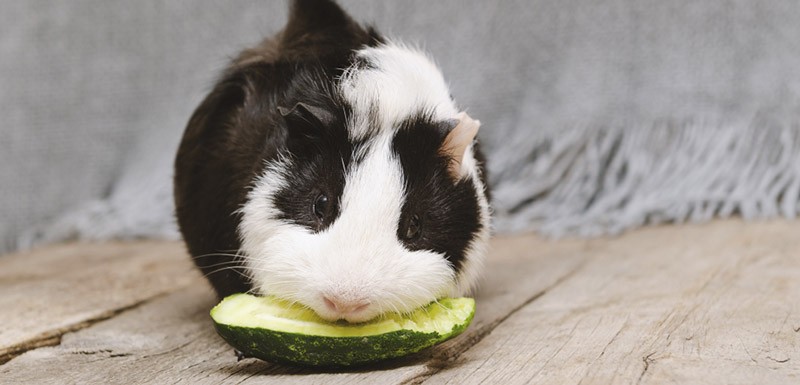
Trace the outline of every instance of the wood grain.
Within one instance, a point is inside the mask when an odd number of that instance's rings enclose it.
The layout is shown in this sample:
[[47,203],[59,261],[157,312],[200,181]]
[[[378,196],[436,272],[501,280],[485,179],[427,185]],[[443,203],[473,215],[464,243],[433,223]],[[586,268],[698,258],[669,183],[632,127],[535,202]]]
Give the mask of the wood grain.
[[393,383],[427,377],[438,370],[446,361],[467,349],[489,332],[505,317],[573,272],[587,256],[580,252],[582,242],[566,243],[555,249],[542,248],[537,251],[529,248],[541,242],[526,236],[496,242],[498,257],[489,263],[487,278],[477,299],[478,306],[473,324],[458,339],[401,360],[348,372],[333,373],[317,372],[271,364],[253,358],[237,362],[232,350],[214,332],[208,313],[216,300],[207,284],[202,282],[157,299],[81,331],[66,334],[58,346],[41,348],[28,352],[0,367],[0,382],[38,383],[56,377],[66,383],[186,383],[190,384],[267,383],[307,383],[322,382],[336,384],[367,383]]
[[746,225],[735,220],[699,226],[639,230],[617,239],[591,242],[596,254],[579,271],[516,313],[452,364],[428,380],[435,384],[527,383],[586,384],[692,383],[697,384],[785,384],[800,383],[800,222],[777,222]]
[[[252,384],[275,383],[387,384],[396,383],[552,383],[561,384],[624,383],[737,383],[786,384],[800,381],[800,222],[784,221],[749,223],[733,220],[678,227],[665,226],[634,231],[621,237],[589,240],[544,241],[532,235],[494,239],[485,279],[477,298],[476,319],[463,335],[444,344],[403,359],[356,370],[331,373],[280,366],[253,359],[237,361],[232,350],[214,333],[207,310],[217,301],[206,282],[196,277],[185,254],[175,262],[189,269],[185,284],[77,331],[66,333],[58,345],[33,349],[0,366],[0,383],[114,383]],[[126,258],[135,259],[162,253],[183,254],[180,244],[150,243]],[[150,280],[175,279],[175,271],[157,268]],[[65,291],[86,290],[53,284]],[[37,284],[48,286],[47,279],[41,277]],[[103,285],[86,283],[102,291]]]
[[0,364],[20,352],[38,346],[56,344],[65,332],[80,329],[158,296],[178,289],[200,279],[180,244],[173,242],[134,242],[102,244],[71,244],[39,249],[31,252],[0,257],[0,310],[0,326]]

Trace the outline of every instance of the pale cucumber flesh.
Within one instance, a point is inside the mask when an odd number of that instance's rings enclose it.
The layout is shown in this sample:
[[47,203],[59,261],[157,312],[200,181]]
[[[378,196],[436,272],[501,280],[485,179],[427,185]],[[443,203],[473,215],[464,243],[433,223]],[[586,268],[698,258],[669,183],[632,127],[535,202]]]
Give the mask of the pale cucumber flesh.
[[409,330],[425,334],[436,333],[442,336],[450,334],[455,327],[469,321],[474,313],[474,300],[470,298],[448,298],[439,300],[406,315],[387,313],[371,321],[355,324],[350,324],[343,321],[335,322],[325,321],[311,310],[298,304],[293,304],[270,297],[258,297],[246,294],[236,294],[226,298],[211,311],[211,315],[216,323],[247,328],[259,328],[282,332],[317,336],[340,337],[356,337],[376,335],[402,330]]

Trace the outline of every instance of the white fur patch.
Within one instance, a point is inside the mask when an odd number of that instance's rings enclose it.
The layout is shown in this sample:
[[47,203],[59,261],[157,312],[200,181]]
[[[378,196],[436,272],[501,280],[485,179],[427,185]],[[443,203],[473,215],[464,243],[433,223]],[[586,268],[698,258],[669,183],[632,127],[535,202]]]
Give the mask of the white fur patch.
[[[349,127],[351,140],[362,139],[375,130],[393,130],[406,118],[424,109],[432,111],[435,118],[443,120],[454,118],[458,112],[440,70],[429,57],[422,52],[394,42],[374,47],[368,47],[357,51],[357,56],[369,63],[369,68],[352,67],[347,69],[341,78],[340,89],[346,99],[353,107],[353,120]],[[372,127],[371,113],[379,119],[379,127]]]

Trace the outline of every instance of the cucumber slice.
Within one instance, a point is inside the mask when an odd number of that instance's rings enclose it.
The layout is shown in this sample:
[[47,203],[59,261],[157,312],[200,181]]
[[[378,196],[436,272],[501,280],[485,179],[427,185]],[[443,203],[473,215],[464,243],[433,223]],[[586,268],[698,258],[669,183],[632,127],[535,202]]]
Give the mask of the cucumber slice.
[[472,298],[448,298],[440,300],[406,315],[390,313],[369,322],[351,324],[343,321],[333,322],[325,321],[312,311],[297,304],[292,305],[271,297],[258,297],[246,294],[235,294],[226,298],[210,311],[216,330],[223,339],[246,355],[273,362],[306,366],[329,367],[353,366],[407,355],[454,337],[466,329],[474,315],[475,303]]

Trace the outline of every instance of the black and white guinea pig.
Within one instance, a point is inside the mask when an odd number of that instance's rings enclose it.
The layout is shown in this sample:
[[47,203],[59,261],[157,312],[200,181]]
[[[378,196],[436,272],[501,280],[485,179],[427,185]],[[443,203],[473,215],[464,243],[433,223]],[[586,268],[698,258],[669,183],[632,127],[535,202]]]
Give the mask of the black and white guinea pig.
[[194,261],[222,297],[239,291],[273,296],[306,305],[327,320],[365,321],[388,311],[407,312],[444,296],[463,295],[470,291],[480,274],[489,236],[490,210],[483,161],[475,139],[479,124],[457,108],[439,69],[425,53],[387,38],[354,22],[335,2],[323,0],[301,0],[291,3],[290,19],[282,33],[237,56],[189,121],[176,157],[174,191],[178,224]]

